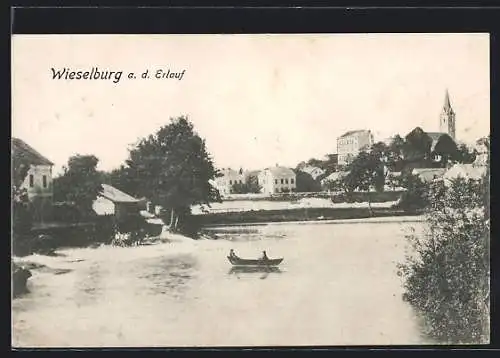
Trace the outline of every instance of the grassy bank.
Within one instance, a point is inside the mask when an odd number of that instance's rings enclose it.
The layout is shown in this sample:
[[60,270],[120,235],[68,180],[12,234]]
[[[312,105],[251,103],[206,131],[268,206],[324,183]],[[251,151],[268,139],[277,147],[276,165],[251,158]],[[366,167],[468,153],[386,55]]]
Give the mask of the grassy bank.
[[418,213],[409,213],[403,210],[384,208],[373,208],[373,214],[371,214],[369,208],[296,208],[298,209],[276,210],[269,210],[238,212],[216,213],[201,215],[195,215],[194,217],[201,226],[214,225],[246,224],[249,223],[274,222],[296,221],[329,220],[354,219],[358,219],[374,217],[386,217],[416,215]]

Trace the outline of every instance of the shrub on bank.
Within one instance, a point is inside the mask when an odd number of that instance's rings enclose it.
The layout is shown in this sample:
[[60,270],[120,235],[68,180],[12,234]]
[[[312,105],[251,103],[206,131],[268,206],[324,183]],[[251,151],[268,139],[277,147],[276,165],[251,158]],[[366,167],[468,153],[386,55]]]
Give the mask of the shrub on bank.
[[405,290],[405,298],[424,316],[425,332],[430,336],[444,343],[484,343],[488,341],[489,329],[489,214],[485,209],[489,204],[489,196],[485,194],[489,189],[489,178],[485,177],[480,181],[456,179],[448,187],[441,181],[432,184],[429,195],[429,207],[426,214],[426,231],[422,234],[412,234],[408,236],[412,249],[404,263],[399,265],[399,272],[402,276]]

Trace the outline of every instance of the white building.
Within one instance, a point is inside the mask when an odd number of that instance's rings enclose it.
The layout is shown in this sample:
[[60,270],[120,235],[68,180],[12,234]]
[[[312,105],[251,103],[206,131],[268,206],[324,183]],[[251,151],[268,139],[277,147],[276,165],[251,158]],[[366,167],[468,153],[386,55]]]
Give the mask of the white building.
[[264,193],[269,194],[287,192],[292,192],[296,191],[296,175],[292,169],[284,167],[278,166],[270,167],[263,170],[258,174],[258,182],[261,187],[261,192]]
[[215,186],[219,192],[221,196],[227,196],[233,193],[233,184],[243,184],[245,181],[245,177],[242,170],[238,171],[230,168],[223,168],[218,171],[222,174],[222,176],[215,178]]
[[353,130],[345,133],[341,136],[337,138],[338,165],[348,165],[359,153],[362,148],[368,148],[374,144],[374,136],[370,130]]
[[11,151],[12,159],[18,161],[23,165],[28,166],[27,174],[22,183],[21,188],[26,189],[29,201],[33,204],[34,220],[39,221],[49,220],[51,216],[53,200],[52,171],[53,163],[42,155],[37,151],[22,140],[17,138],[12,138],[11,143]]

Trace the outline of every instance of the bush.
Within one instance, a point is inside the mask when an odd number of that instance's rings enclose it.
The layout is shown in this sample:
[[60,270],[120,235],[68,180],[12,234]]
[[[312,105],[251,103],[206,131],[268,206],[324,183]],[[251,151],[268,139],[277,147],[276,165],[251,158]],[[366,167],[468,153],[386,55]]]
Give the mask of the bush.
[[442,181],[433,183],[430,188],[429,205],[426,215],[426,228],[423,234],[412,234],[408,236],[413,251],[406,257],[405,262],[399,265],[399,273],[403,278],[405,297],[424,317],[426,334],[438,340],[447,343],[487,343],[489,334],[489,214],[485,209],[489,204],[489,197],[484,194],[489,188],[489,178],[485,177],[480,181],[456,179],[447,188]]
[[429,184],[423,182],[418,176],[410,174],[406,174],[402,179],[402,184],[406,191],[402,193],[400,202],[398,203],[396,207],[404,210],[410,212],[415,212],[421,210],[425,208],[429,205],[429,200],[428,196],[429,190]]

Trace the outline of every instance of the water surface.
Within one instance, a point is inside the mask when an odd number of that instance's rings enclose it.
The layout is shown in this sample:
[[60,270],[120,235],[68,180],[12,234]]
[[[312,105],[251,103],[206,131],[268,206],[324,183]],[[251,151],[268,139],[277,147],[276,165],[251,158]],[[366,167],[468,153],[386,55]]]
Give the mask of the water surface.
[[[404,258],[405,241],[404,232],[409,226],[419,226],[419,223],[398,222],[366,223],[344,224],[279,224],[210,229],[218,240],[182,241],[144,247],[80,249],[64,250],[56,257],[33,256],[25,259],[46,265],[45,269],[35,269],[29,283],[30,293],[13,301],[13,346],[122,346],[347,345],[425,344],[420,335],[417,321],[410,306],[401,299],[402,290],[395,264]],[[265,249],[269,257],[285,257],[278,271],[249,271],[232,269],[225,256],[231,247],[243,258],[255,258]]]

